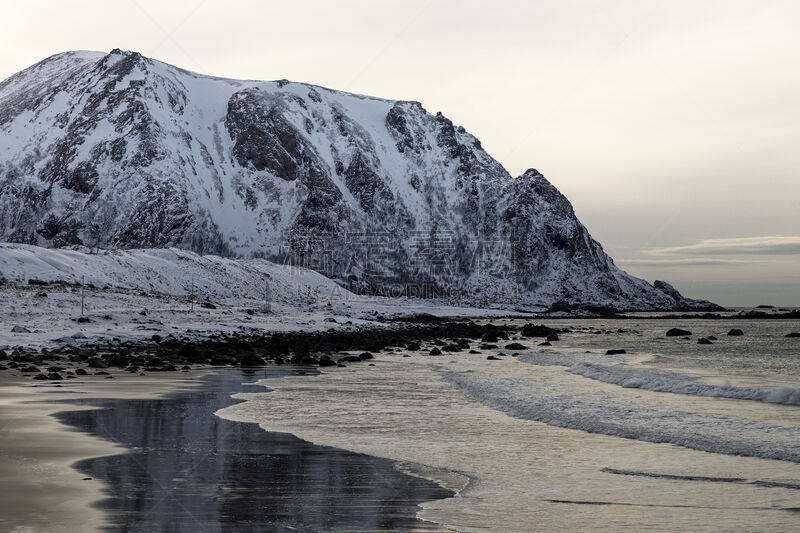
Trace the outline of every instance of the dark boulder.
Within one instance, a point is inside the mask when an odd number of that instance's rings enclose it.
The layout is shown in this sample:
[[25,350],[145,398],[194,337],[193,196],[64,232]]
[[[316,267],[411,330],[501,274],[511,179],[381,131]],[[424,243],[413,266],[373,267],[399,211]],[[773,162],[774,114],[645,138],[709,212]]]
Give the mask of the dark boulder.
[[626,350],[624,349],[610,349],[606,351],[606,355],[613,355],[626,354]]
[[732,328],[727,334],[727,335],[732,336],[740,336],[744,334],[742,329]]
[[796,332],[790,332],[784,337],[791,338],[800,338],[800,333]]
[[106,368],[110,365],[102,359],[98,357],[90,357],[87,361],[87,365],[92,368]]
[[311,355],[304,355],[297,364],[305,366],[318,366],[319,364],[319,360],[315,357]]
[[669,337],[674,337],[679,336],[681,337],[691,335],[693,334],[689,331],[678,328],[672,328],[666,332],[666,336]]
[[319,366],[321,367],[325,367],[336,366],[337,362],[335,361],[329,356],[325,354],[320,357],[319,362]]
[[708,345],[712,344],[712,341],[706,338],[701,338],[696,342],[699,344]]
[[505,346],[505,349],[512,350],[523,350],[527,349],[527,347],[519,343],[512,343]]
[[522,335],[528,337],[544,337],[546,338],[551,335],[557,335],[556,331],[553,329],[544,325],[539,325],[527,324],[522,328],[521,333]]
[[438,356],[442,355],[442,351],[439,348],[435,347],[430,350],[429,355],[434,356]]
[[493,331],[488,331],[490,332],[486,332],[481,338],[481,341],[485,343],[493,343],[498,342],[499,338],[497,332]]
[[[128,366],[129,362],[128,357],[122,354],[118,353],[113,354],[109,355],[104,359],[108,366],[113,366],[121,368]],[[101,366],[96,368],[102,368]]]
[[501,360],[500,358],[493,355],[490,355],[485,359],[490,360]]

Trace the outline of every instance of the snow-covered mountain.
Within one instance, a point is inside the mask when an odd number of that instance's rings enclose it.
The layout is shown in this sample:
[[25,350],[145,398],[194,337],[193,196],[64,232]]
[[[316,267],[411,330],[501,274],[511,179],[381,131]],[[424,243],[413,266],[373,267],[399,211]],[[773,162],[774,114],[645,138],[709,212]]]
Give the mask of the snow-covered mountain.
[[0,83],[0,240],[46,246],[83,245],[108,248],[175,247],[206,253],[298,262],[338,280],[352,290],[419,295],[469,295],[477,302],[499,301],[546,305],[561,300],[630,309],[696,307],[705,305],[631,276],[617,268],[576,217],[568,200],[535,169],[516,179],[482,149],[479,141],[439,113],[431,115],[419,103],[367,97],[289,81],[241,81],[198,75],[134,53],[115,50],[109,54],[73,51],[53,56]]

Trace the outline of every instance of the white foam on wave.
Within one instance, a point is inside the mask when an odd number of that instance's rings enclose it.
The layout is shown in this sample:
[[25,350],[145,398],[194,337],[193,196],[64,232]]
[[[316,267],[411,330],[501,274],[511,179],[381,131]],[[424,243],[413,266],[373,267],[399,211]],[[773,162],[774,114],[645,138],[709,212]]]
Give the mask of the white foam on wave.
[[786,386],[768,389],[755,387],[741,387],[730,385],[713,385],[699,382],[700,378],[686,373],[668,370],[634,368],[613,364],[621,361],[605,357],[577,354],[534,353],[520,355],[517,359],[528,363],[547,366],[566,366],[568,372],[595,380],[627,388],[635,388],[653,391],[697,396],[747,400],[789,405],[800,405],[800,388]]
[[777,425],[730,417],[722,417],[665,409],[633,403],[628,397],[603,391],[565,388],[565,383],[557,380],[500,378],[474,373],[446,373],[442,379],[461,390],[470,399],[515,417],[549,424],[554,426],[656,443],[669,443],[708,452],[783,460],[800,463],[800,427]]

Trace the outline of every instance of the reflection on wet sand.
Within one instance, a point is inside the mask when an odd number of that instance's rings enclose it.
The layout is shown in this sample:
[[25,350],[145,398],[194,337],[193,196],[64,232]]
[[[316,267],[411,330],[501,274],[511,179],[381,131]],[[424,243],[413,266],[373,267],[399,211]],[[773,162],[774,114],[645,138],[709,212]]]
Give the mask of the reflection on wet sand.
[[415,518],[419,502],[449,497],[452,493],[428,481],[397,472],[391,461],[308,443],[288,434],[267,432],[256,425],[229,421],[212,415],[216,410],[236,402],[229,395],[248,389],[240,383],[292,373],[291,369],[265,369],[252,372],[227,370],[205,377],[201,387],[157,400],[91,400],[84,403],[103,407],[97,410],[64,412],[56,416],[66,424],[130,448],[130,453],[81,461],[75,467],[89,476],[103,480],[109,487],[109,498],[99,503],[109,514],[113,531],[232,531],[241,532],[286,531],[433,531],[440,530]]

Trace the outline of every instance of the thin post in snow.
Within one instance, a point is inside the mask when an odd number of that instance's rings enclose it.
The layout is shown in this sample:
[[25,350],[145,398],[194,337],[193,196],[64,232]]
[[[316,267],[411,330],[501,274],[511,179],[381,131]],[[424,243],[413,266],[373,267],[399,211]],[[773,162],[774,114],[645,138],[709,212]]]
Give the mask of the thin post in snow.
[[85,275],[82,276],[81,289],[81,316],[84,316],[85,306]]
[[264,312],[267,313],[271,312],[270,289],[269,282],[266,278],[264,281],[265,285],[265,290],[264,294],[265,300]]
[[190,311],[193,312],[194,300],[194,279],[192,276],[191,280],[190,299]]

